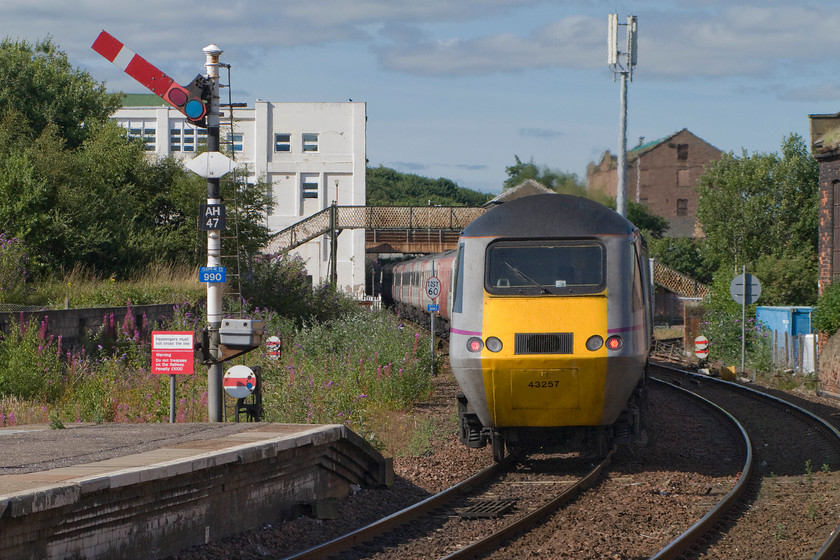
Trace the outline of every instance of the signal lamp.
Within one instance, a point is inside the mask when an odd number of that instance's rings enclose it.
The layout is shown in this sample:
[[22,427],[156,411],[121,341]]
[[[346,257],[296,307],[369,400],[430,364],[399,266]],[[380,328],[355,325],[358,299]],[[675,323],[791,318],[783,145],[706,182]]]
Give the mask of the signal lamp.
[[587,340],[585,345],[588,350],[593,351],[597,351],[602,347],[604,342],[602,337],[598,335],[593,335]]
[[613,350],[617,350],[621,349],[623,345],[623,341],[621,337],[617,335],[608,338],[606,342],[608,349]]
[[480,352],[483,348],[483,344],[482,340],[478,337],[470,337],[467,342],[467,347],[468,351],[473,352]]
[[502,347],[503,347],[502,342],[499,338],[495,337],[488,337],[485,342],[486,348],[490,351],[495,353],[501,351]]

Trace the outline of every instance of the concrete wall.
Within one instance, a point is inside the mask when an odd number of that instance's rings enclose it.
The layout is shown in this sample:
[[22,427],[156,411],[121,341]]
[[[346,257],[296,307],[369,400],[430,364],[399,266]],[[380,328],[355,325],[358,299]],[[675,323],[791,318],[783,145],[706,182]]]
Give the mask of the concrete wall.
[[347,495],[351,485],[376,486],[388,484],[393,480],[392,466],[360,437],[343,426],[315,427],[307,434],[205,455],[196,458],[114,473],[109,476],[92,475],[73,483],[67,483],[34,492],[23,492],[0,500],[0,559],[41,560],[76,558],[88,560],[146,560],[167,557],[187,548],[217,540],[301,513],[301,507]]

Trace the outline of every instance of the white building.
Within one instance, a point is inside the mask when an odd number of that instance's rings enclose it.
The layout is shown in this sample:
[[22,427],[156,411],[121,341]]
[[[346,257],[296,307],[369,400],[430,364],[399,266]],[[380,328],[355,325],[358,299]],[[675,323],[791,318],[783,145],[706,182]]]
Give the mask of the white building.
[[[235,108],[232,133],[229,111],[224,108],[220,132],[222,145],[228,142],[238,166],[246,165],[252,179],[264,178],[273,185],[274,211],[267,219],[268,230],[275,233],[333,204],[364,206],[366,201],[366,104],[354,102],[334,103],[275,103],[257,100],[253,108]],[[190,125],[183,115],[152,94],[126,95],[125,105],[112,117],[129,130],[129,135],[145,138],[146,149],[162,156],[171,155],[187,160],[206,139],[206,131]],[[338,286],[347,293],[364,292],[365,230],[346,230],[338,236],[337,267]],[[325,235],[294,250],[304,259],[315,284],[328,280],[330,238]]]

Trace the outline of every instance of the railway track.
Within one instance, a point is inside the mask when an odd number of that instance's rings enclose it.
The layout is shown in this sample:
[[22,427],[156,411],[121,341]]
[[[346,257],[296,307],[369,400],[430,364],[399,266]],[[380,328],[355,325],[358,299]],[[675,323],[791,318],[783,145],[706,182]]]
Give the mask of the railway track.
[[[594,466],[589,460],[558,457],[524,458],[509,457],[505,461],[491,465],[468,479],[421,502],[347,535],[289,557],[287,560],[311,560],[329,557],[354,547],[356,553],[342,557],[365,557],[369,554],[383,551],[394,558],[425,557],[444,557],[450,560],[475,557],[498,547],[501,542],[528,528],[573,499],[583,490],[592,486],[606,469],[615,450]],[[472,524],[472,532],[476,521],[485,525],[485,536],[465,544],[460,544],[457,527],[440,528],[445,525]],[[553,474],[562,462],[561,474]],[[510,510],[517,510],[515,515],[505,516]],[[400,534],[393,534],[399,528]]]
[[665,549],[653,557],[658,560],[674,558],[755,558],[759,552],[762,558],[798,558],[820,560],[840,557],[840,532],[836,523],[840,515],[840,493],[837,489],[840,482],[840,433],[825,421],[790,402],[747,387],[672,368],[657,366],[654,373],[664,381],[677,384],[731,411],[751,437],[753,449],[750,465],[744,467],[743,478],[746,486],[737,505],[721,504],[708,513],[708,527],[686,536],[685,541],[671,549]]
[[[676,520],[674,526],[662,531],[658,515],[650,515],[638,538],[644,542],[652,538],[645,533],[660,532],[654,541],[632,545],[645,547],[654,554],[661,545],[667,545],[713,506],[727,493],[743,462],[741,447],[730,436],[738,430],[729,418],[730,428],[721,428],[719,422],[725,413],[710,414],[699,408],[709,406],[690,395],[677,397],[681,402],[674,404],[669,393],[664,409],[655,411],[669,425],[680,425],[681,430],[663,446],[673,449],[678,438],[702,440],[703,454],[717,445],[721,457],[739,458],[717,472],[709,472],[699,481],[696,476],[684,477],[681,472],[694,468],[692,453],[681,458],[666,452],[639,451],[639,455],[654,455],[664,464],[672,464],[675,471],[663,475],[661,469],[647,475],[635,471],[645,469],[632,454],[625,454],[623,469],[606,471],[608,460],[591,466],[591,460],[576,455],[556,456],[537,454],[509,459],[504,463],[492,466],[464,482],[422,502],[357,531],[290,557],[296,560],[333,557],[349,558],[471,558],[501,550],[499,557],[522,557],[521,541],[527,549],[535,546],[527,542],[546,542],[546,537],[531,537],[530,527],[544,525],[546,519],[559,519],[559,523],[579,528],[574,531],[581,550],[590,546],[585,542],[593,527],[586,520],[581,527],[556,510],[575,501],[584,489],[596,483],[600,488],[585,491],[588,496],[602,496],[601,488],[632,498],[607,497],[598,507],[616,509],[620,500],[630,513],[639,509],[633,500],[654,500],[663,517]],[[671,415],[686,414],[697,421],[696,425]],[[664,395],[670,389],[664,385],[657,392]],[[484,508],[490,511],[484,519],[479,511]],[[687,397],[698,402],[691,405],[684,404]],[[599,510],[584,505],[590,515]]]

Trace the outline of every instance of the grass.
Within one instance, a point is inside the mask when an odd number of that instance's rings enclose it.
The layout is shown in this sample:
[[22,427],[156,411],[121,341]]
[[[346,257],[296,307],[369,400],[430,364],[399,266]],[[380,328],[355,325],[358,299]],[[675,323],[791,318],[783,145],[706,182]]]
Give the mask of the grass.
[[102,278],[89,269],[78,267],[63,277],[39,282],[28,290],[21,303],[44,306],[50,308],[112,307],[125,305],[129,301],[135,305],[151,304],[165,302],[199,302],[206,296],[206,287],[198,282],[198,269],[192,266],[165,265],[151,265],[137,273],[133,279],[119,280],[115,278]]

